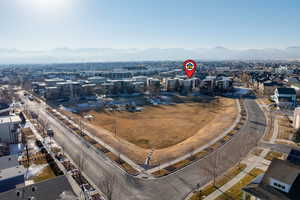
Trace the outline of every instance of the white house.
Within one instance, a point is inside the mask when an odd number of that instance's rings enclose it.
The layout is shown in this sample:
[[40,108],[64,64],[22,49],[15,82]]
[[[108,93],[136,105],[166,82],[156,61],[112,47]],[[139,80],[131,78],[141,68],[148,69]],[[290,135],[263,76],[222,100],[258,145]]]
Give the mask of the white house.
[[300,195],[299,191],[300,187],[300,173],[299,156],[299,151],[292,150],[287,159],[288,160],[281,160],[274,158],[272,161],[265,174],[261,175],[253,181],[241,190],[243,190],[243,199],[246,200],[296,200],[300,199]]
[[276,88],[274,94],[274,100],[277,105],[277,106],[282,107],[294,107],[296,104],[296,92],[294,88]]

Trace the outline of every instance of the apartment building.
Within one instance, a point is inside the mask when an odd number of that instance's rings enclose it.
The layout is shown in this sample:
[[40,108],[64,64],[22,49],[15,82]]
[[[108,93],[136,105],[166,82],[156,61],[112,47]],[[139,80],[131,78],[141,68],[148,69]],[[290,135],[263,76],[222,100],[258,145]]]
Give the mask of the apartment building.
[[0,193],[3,192],[13,189],[17,187],[24,186],[25,179],[24,177],[26,170],[23,166],[19,165],[18,159],[18,155],[10,155],[8,156],[0,157]]
[[6,116],[0,116],[0,142],[11,144],[13,143],[17,143],[18,139],[18,135],[19,131],[18,131],[20,123],[22,122],[19,116],[17,115],[10,115]]

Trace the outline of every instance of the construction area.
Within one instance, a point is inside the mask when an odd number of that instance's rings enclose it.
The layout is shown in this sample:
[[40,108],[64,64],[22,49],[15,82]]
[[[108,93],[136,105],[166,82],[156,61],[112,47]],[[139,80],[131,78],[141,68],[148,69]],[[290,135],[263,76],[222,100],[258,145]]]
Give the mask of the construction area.
[[60,110],[64,114],[68,116],[73,120],[79,122],[88,131],[127,156],[137,163],[143,163],[150,152],[152,152],[151,164],[154,165],[171,160],[186,154],[206,144],[221,134],[233,124],[236,119],[238,112],[235,99],[219,97],[218,98],[202,99],[185,99],[185,102],[170,105],[144,106],[142,110],[138,112],[120,111],[94,110],[77,114]]

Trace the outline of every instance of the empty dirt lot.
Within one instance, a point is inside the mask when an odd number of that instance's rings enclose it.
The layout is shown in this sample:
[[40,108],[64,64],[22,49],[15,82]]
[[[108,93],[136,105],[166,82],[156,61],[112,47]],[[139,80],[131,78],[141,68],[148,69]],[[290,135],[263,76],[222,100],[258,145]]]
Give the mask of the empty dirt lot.
[[219,100],[216,100],[209,104],[201,103],[189,103],[183,104],[155,106],[147,106],[143,111],[134,113],[125,111],[121,112],[99,112],[93,111],[88,113],[96,118],[90,122],[96,126],[102,127],[114,133],[116,127],[117,135],[118,136],[134,144],[147,149],[152,148],[159,149],[168,147],[176,144],[192,136],[200,129],[204,126],[210,123],[217,113],[217,110],[222,108],[222,103],[216,102]]
[[[196,102],[192,102],[173,105],[149,106],[144,107],[143,111],[134,113],[125,111],[117,112],[119,111],[107,112],[103,111],[99,112],[95,111],[91,111],[82,115],[89,114],[93,115],[94,119],[89,121],[85,121],[88,129],[94,129],[91,132],[107,143],[113,146],[129,156],[133,160],[140,163],[144,161],[148,152],[152,149],[156,149],[153,154],[152,162],[158,163],[175,158],[196,148],[208,142],[217,136],[223,133],[223,131],[230,127],[236,118],[237,111],[236,107],[236,103],[234,99],[218,98],[208,103]],[[114,137],[116,131],[117,137]]]

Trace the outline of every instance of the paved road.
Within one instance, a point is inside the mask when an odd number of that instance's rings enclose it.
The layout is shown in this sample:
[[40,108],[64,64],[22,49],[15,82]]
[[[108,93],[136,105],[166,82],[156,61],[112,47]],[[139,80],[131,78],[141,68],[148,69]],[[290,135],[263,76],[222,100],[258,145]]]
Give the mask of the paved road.
[[261,142],[259,145],[264,148],[267,148],[271,150],[271,151],[275,151],[287,154],[292,150],[290,149],[295,149],[300,150],[300,148],[298,147],[292,146],[285,144],[278,144],[276,143],[274,144],[266,142]]
[[264,157],[266,156],[269,151],[269,150],[264,149],[261,153],[260,156],[255,156],[255,159],[254,159],[249,162],[246,161],[247,167],[242,171],[226,183],[215,191],[203,199],[205,200],[215,200],[216,198],[224,193],[231,188],[247,175],[255,168],[264,163],[265,161]]
[[102,154],[95,151],[90,145],[76,137],[66,128],[55,119],[48,115],[41,106],[38,112],[36,103],[27,101],[28,108],[38,113],[41,117],[49,120],[51,128],[55,131],[55,139],[60,145],[64,146],[64,151],[70,155],[74,160],[78,160],[80,155],[84,156],[85,163],[83,170],[95,184],[102,188],[98,181],[103,180],[103,174],[112,174],[116,176],[117,181],[114,188],[113,195],[114,200],[122,199],[125,200],[129,199],[136,200],[181,200],[196,187],[196,184],[203,185],[212,180],[215,175],[224,173],[230,167],[236,163],[241,157],[246,155],[258,142],[260,138],[263,134],[266,126],[266,122],[263,114],[254,99],[245,99],[245,107],[248,113],[248,120],[233,140],[230,141],[217,151],[213,152],[207,157],[184,168],[168,176],[152,180],[141,179],[127,175]]

